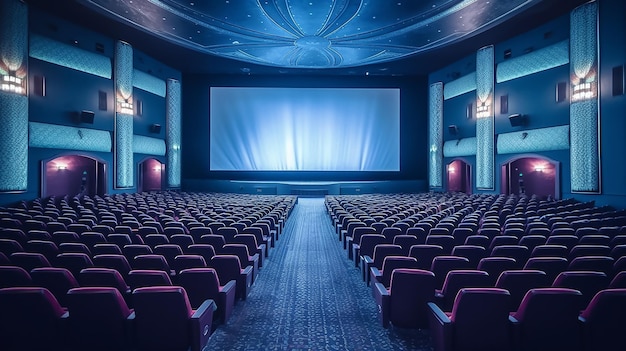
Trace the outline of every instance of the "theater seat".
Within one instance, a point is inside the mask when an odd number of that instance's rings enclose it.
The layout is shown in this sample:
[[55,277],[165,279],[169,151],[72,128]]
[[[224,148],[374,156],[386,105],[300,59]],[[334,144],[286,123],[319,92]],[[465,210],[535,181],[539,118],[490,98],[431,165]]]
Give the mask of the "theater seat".
[[405,328],[428,328],[427,309],[426,304],[434,300],[435,286],[435,278],[432,272],[426,270],[401,268],[393,271],[390,286],[388,289],[381,283],[374,284],[374,297],[378,307],[378,318],[384,328],[388,327],[389,323],[395,326]]
[[434,303],[427,303],[430,310],[429,319],[430,329],[435,351],[464,351],[477,350],[506,351],[511,349],[510,340],[510,332],[508,321],[510,296],[508,291],[496,288],[465,288],[460,290],[455,299],[451,313],[445,313]]
[[67,296],[67,305],[69,313],[68,324],[68,338],[73,350],[107,351],[114,350],[132,350],[132,345],[130,335],[130,324],[127,319],[132,313],[118,289],[111,287],[82,287],[69,290]]
[[596,350],[611,351],[616,351],[623,350],[625,346],[624,339],[624,332],[626,329],[626,319],[623,318],[626,314],[626,289],[607,289],[597,293],[579,317],[582,324],[582,351],[592,351]]
[[51,292],[44,288],[36,287],[17,287],[0,289],[0,338],[0,350],[7,351],[64,350],[66,337],[63,331],[63,320],[69,315],[61,306]]
[[250,290],[252,283],[252,266],[248,266],[242,268],[238,257],[234,255],[215,255],[208,265],[217,271],[220,285],[226,285],[231,280],[236,280],[236,298],[245,300]]
[[207,300],[196,310],[192,309],[185,290],[181,287],[172,286],[170,287],[149,287],[139,288],[133,291],[134,313],[131,317],[134,321],[134,333],[137,349],[141,351],[187,351],[190,347],[192,351],[201,351],[205,348],[211,333],[213,314],[216,308],[215,301]]
[[178,279],[179,283],[187,292],[192,308],[197,308],[207,299],[211,299],[216,302],[217,309],[213,319],[222,321],[222,323],[226,323],[230,317],[234,308],[236,288],[236,281],[232,280],[223,285],[221,285],[216,271],[212,268],[193,268],[182,270],[179,274]]
[[517,311],[511,314],[509,318],[513,326],[513,342],[519,351],[535,351],[539,350],[562,351],[568,351],[577,350],[580,343],[578,318],[582,298],[582,294],[577,290],[562,288],[539,288],[529,290],[524,297]]

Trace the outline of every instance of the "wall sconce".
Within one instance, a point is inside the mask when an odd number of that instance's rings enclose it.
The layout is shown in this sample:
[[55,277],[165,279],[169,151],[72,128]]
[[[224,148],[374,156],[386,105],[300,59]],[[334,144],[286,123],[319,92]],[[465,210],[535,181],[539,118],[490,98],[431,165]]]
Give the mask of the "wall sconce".
[[133,104],[128,100],[130,99],[121,99],[119,97],[117,101],[118,105],[118,112],[124,114],[130,115],[134,115]]
[[163,169],[162,168],[160,165],[158,166],[153,167],[153,171],[158,172],[159,172]]
[[449,174],[450,173],[455,173],[456,170],[454,166],[450,165],[449,164],[447,168]]
[[545,168],[544,166],[540,165],[539,166],[535,166],[534,170],[537,172],[543,172]]
[[67,165],[63,164],[59,164],[61,165],[57,165],[57,170],[60,171],[67,170]]
[[2,78],[0,86],[0,90],[4,91],[18,94],[25,95],[25,90],[23,86],[23,79],[17,77],[13,74],[10,73],[6,75],[2,75]]
[[478,102],[477,107],[476,114],[476,118],[484,118],[489,117],[491,116],[490,105],[488,102]]
[[578,84],[574,84],[572,88],[572,102],[587,100],[594,98],[596,96],[595,91],[595,82],[586,82],[582,79]]

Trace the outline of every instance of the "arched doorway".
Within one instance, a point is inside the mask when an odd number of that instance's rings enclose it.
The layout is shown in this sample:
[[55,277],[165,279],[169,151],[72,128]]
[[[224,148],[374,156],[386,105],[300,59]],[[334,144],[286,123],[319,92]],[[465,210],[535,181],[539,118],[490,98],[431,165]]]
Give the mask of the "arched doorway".
[[42,197],[57,196],[96,195],[103,196],[106,192],[106,163],[88,156],[76,155],[65,155],[43,162],[43,174]]
[[451,192],[462,192],[467,194],[471,194],[472,190],[471,175],[471,169],[470,165],[466,162],[460,159],[456,159],[451,162],[447,165],[447,176],[448,180],[447,185],[447,190]]
[[521,157],[512,159],[502,165],[501,172],[501,193],[506,194],[518,194],[535,195],[541,198],[546,198],[550,197],[556,199],[560,198],[559,179],[559,162],[540,156],[523,156]]
[[139,165],[139,181],[138,192],[151,191],[158,191],[162,190],[162,175],[166,166],[158,160],[154,158],[149,158],[142,161]]

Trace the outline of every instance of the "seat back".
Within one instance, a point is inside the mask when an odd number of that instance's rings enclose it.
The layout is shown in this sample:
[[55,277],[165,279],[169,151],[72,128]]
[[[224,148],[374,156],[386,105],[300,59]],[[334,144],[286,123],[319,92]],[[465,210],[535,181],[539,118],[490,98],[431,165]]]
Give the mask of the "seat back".
[[115,288],[122,294],[127,294],[129,288],[121,274],[117,270],[109,268],[86,268],[79,273],[78,280],[81,287],[110,287]]
[[217,271],[219,280],[221,285],[225,285],[228,281],[232,280],[239,281],[239,276],[241,273],[241,265],[238,257],[234,255],[215,255],[210,262],[209,266],[213,268]]
[[561,257],[530,257],[523,269],[532,270],[539,270],[545,272],[549,281],[553,281],[560,273],[566,270],[569,264],[568,259]]
[[126,321],[131,312],[119,291],[115,287],[87,287],[75,288],[68,291],[67,304],[69,315],[69,339],[73,347],[78,350],[128,350],[132,348]]
[[479,270],[486,271],[489,275],[492,284],[494,284],[502,272],[508,270],[512,270],[517,269],[517,264],[514,258],[507,257],[485,257],[479,261],[477,268]]
[[521,350],[577,350],[579,343],[578,335],[579,330],[578,317],[582,300],[582,294],[577,290],[562,288],[538,288],[529,290],[522,300],[518,310],[511,315],[517,322],[516,327],[517,343]]
[[0,266],[0,288],[19,287],[29,287],[34,286],[32,279],[28,271],[21,267],[17,266]]
[[84,253],[61,253],[56,256],[55,262],[55,266],[68,269],[76,278],[81,270],[85,268],[89,268],[94,266],[90,256]]
[[193,312],[185,290],[181,287],[172,286],[170,287],[147,287],[139,288],[133,291],[133,297],[135,316],[135,337],[138,348],[144,350],[187,350],[190,345],[191,336],[190,329],[190,318]]
[[417,259],[412,257],[400,256],[392,256],[394,255],[385,257],[382,266],[382,272],[381,283],[386,287],[390,286],[391,277],[394,270],[401,268],[416,269],[417,265]]
[[449,271],[456,270],[471,269],[471,267],[468,259],[464,257],[450,256],[438,256],[433,259],[430,270],[435,274],[435,278],[436,288],[440,290],[442,286]]
[[388,244],[379,244],[374,248],[373,259],[373,264],[372,266],[382,270],[382,266],[384,259],[388,256],[402,256],[402,247],[398,245]]
[[508,323],[510,296],[508,291],[496,288],[462,288],[456,296],[450,317],[454,327],[453,339],[452,344],[458,346],[457,350],[510,350],[510,332]]
[[197,308],[207,299],[219,300],[220,284],[217,272],[212,268],[192,268],[181,271],[178,277],[178,282],[186,291],[192,308]]
[[205,260],[203,256],[197,255],[187,254],[183,254],[175,257],[173,267],[177,273],[183,270],[191,268],[203,268],[207,265]]
[[472,267],[476,267],[482,258],[487,257],[487,251],[484,247],[476,245],[459,245],[454,247],[452,251],[452,255],[455,256],[464,257],[468,259]]
[[502,272],[496,282],[495,287],[508,290],[511,296],[509,311],[516,311],[524,296],[530,289],[550,287],[551,282],[545,272],[538,270],[527,270],[510,270]]
[[442,300],[441,303],[441,308],[445,311],[451,311],[457,294],[462,288],[477,288],[490,287],[491,281],[487,272],[476,270],[465,270],[452,270],[447,273],[441,291]]
[[12,264],[24,268],[28,272],[35,268],[44,267],[49,267],[52,265],[50,263],[44,255],[39,253],[23,252],[16,252],[10,255],[10,260]]
[[15,287],[11,288],[0,289],[0,337],[0,345],[3,350],[60,350],[65,348],[65,336],[63,331],[62,320],[66,313],[52,293],[43,287]]
[[131,266],[132,266],[133,270],[160,270],[170,274],[170,267],[167,261],[163,255],[151,254],[146,255],[140,255],[136,256]]
[[432,262],[435,257],[444,255],[444,250],[441,246],[437,245],[421,244],[411,246],[409,252],[409,256],[417,259],[419,269],[430,270]]
[[579,319],[582,321],[582,340],[584,350],[618,350],[624,346],[623,334],[626,329],[626,324],[624,321],[624,315],[626,315],[626,289],[608,289],[599,291],[593,298],[586,308],[582,312]]
[[564,271],[557,276],[552,285],[555,288],[568,288],[577,290],[582,293],[581,304],[578,310],[582,310],[589,302],[597,292],[607,288],[610,282],[610,281],[607,275],[601,272],[587,271]]
[[161,270],[131,270],[126,280],[131,290],[143,287],[158,286],[171,286],[172,284],[171,280],[168,274]]
[[30,273],[34,284],[47,289],[51,292],[62,306],[66,306],[66,293],[72,288],[80,287],[79,286],[78,282],[72,273],[68,269],[56,267],[44,267],[33,269]]
[[215,250],[214,249],[211,245],[205,244],[193,244],[188,247],[186,251],[187,254],[199,255],[203,257],[206,263],[210,262],[210,261],[215,254]]
[[383,235],[379,234],[366,234],[361,236],[360,247],[359,252],[360,256],[366,256],[373,257],[375,247],[380,244],[386,243],[386,239]]
[[117,254],[104,254],[100,255],[93,256],[93,262],[95,267],[104,268],[110,268],[115,270],[120,273],[123,278],[127,277],[131,269],[131,267],[128,261],[125,256]]
[[434,275],[431,271],[416,269],[399,268],[393,271],[390,283],[390,321],[396,326],[406,328],[427,328],[428,324],[428,318],[426,305],[434,299],[435,286]]
[[568,268],[568,270],[575,271],[592,271],[603,272],[608,276],[612,276],[613,272],[613,266],[615,261],[612,257],[606,256],[579,256],[570,261]]

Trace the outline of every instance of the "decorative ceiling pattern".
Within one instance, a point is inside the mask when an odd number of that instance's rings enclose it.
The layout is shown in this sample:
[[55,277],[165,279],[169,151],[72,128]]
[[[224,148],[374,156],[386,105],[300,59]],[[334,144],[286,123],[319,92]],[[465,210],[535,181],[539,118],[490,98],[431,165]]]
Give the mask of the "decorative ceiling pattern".
[[186,47],[202,52],[246,62],[270,66],[293,68],[329,68],[352,67],[391,61],[438,48],[483,31],[542,1],[536,0],[307,0],[76,0],[81,3],[110,17]]

